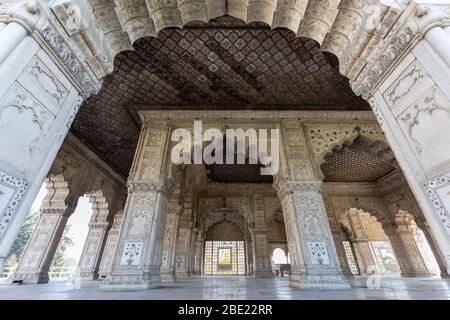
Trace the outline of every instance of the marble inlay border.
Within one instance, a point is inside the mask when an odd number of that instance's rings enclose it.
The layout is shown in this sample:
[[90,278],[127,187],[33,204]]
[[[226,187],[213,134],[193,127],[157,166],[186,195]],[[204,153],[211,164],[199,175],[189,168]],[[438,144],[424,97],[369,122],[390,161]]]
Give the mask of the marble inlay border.
[[11,189],[13,189],[13,193],[9,200],[7,205],[1,213],[0,218],[0,240],[2,240],[10,224],[14,218],[15,213],[26,193],[31,183],[27,180],[12,174],[5,171],[0,171],[0,184],[1,184]]

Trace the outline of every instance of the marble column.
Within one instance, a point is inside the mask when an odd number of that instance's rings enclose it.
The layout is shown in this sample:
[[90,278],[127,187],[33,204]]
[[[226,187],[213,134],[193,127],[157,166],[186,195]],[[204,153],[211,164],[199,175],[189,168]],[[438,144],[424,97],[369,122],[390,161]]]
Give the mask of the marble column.
[[174,193],[170,202],[168,206],[166,219],[163,240],[161,256],[161,266],[160,270],[161,274],[161,281],[176,281],[175,269],[176,249],[177,232],[178,228],[178,221],[183,207],[179,203],[179,190],[174,192]]
[[47,194],[40,209],[40,218],[28,242],[18,266],[13,276],[13,280],[22,280],[26,283],[46,283],[50,280],[48,274],[52,261],[65,227],[70,216],[74,211],[78,199],[72,199],[67,206],[66,199],[69,194],[68,184],[62,175],[58,175],[46,179]]
[[101,260],[111,225],[107,219],[109,214],[109,207],[107,202],[100,189],[95,192],[88,194],[92,208],[92,215],[89,224],[89,230],[81,256],[79,261],[78,270],[78,275],[82,278],[88,280],[93,280],[97,279],[99,275],[98,271],[100,266]]
[[112,270],[113,264],[114,255],[117,249],[118,236],[122,223],[123,214],[123,210],[121,210],[115,214],[113,223],[108,233],[106,242],[98,273],[100,278],[104,278],[110,274]]
[[415,277],[432,276],[432,273],[428,269],[418,245],[416,239],[415,234],[417,231],[417,226],[414,221],[413,217],[410,213],[406,212],[400,210],[395,217],[395,221],[397,225],[396,231],[399,237],[402,242],[406,252],[407,257],[410,263],[411,268],[410,272],[408,276]]
[[270,277],[274,276],[272,271],[270,255],[271,255],[268,233],[268,229],[254,229],[251,231],[253,235],[254,251],[254,259],[253,264],[254,266],[253,271],[253,275],[257,277]]
[[269,241],[268,229],[264,209],[264,199],[262,194],[254,194],[252,198],[253,204],[253,211],[255,219],[255,226],[251,230],[253,246],[253,275],[257,277],[270,277],[274,276],[271,265],[271,247]]
[[192,228],[192,224],[190,221],[186,221],[180,220],[179,225],[177,237],[176,248],[175,266],[176,278],[184,278],[189,277],[188,266],[188,260],[190,247],[191,241],[190,243]]
[[353,208],[351,208],[344,213],[341,217],[340,223],[346,228],[349,234],[349,240],[351,243],[354,252],[357,265],[361,275],[369,275],[374,272],[374,268],[378,268],[369,243],[369,240],[366,233],[365,228],[360,215],[364,211]]
[[425,221],[417,220],[418,227],[421,229],[426,239],[440,270],[440,274],[441,278],[449,278],[449,274],[447,273],[446,264],[438,247],[429,227],[426,223]]
[[205,242],[201,234],[199,233],[196,240],[195,249],[195,255],[194,270],[194,274],[197,275],[201,275],[202,273],[202,267],[204,247]]
[[374,272],[374,268],[377,268],[377,264],[373,256],[372,249],[371,251],[370,245],[367,239],[353,239],[350,241],[354,251],[355,257],[358,267],[360,271],[360,275],[364,276],[365,275],[370,275]]
[[117,250],[115,255],[113,269],[111,275],[105,279],[102,285],[102,290],[143,290],[160,286],[161,249],[168,204],[172,196],[175,184],[171,177],[168,168],[170,164],[165,160],[170,159],[169,154],[170,145],[169,138],[170,129],[166,121],[145,121],[142,129],[135,156],[128,181],[128,195],[124,211],[123,224],[120,232]]
[[335,242],[337,252],[341,267],[343,274],[347,277],[353,277],[353,274],[350,269],[347,257],[343,243],[343,239],[340,231],[338,230],[334,231],[333,229],[333,238]]
[[274,184],[282,204],[291,261],[291,286],[302,288],[322,288],[337,289],[350,287],[341,270],[334,243],[321,191],[321,182],[317,181],[299,182],[280,179]]
[[160,272],[161,246],[163,231],[165,220],[165,213],[167,206],[169,189],[163,183],[155,184],[136,182],[129,182],[129,193],[124,213],[124,219],[115,256],[114,263],[110,276],[105,279],[102,289],[107,290],[141,290],[160,286]]

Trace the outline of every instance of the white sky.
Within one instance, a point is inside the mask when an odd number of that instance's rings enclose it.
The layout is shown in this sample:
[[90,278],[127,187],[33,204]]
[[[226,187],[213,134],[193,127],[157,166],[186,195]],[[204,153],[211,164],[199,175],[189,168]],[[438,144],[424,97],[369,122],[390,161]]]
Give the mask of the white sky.
[[[69,219],[68,221],[68,225],[71,225],[70,230],[68,236],[72,238],[74,242],[74,246],[67,248],[67,258],[73,258],[77,261],[79,261],[87,235],[88,231],[88,225],[92,212],[91,206],[87,197],[80,197],[75,211]],[[45,197],[46,191],[44,184],[40,190],[31,208],[33,210],[39,210],[44,197]]]

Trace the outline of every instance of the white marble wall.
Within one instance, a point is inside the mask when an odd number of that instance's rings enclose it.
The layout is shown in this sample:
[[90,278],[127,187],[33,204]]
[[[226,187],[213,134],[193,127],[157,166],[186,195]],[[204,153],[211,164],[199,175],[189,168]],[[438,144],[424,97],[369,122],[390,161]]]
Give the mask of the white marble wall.
[[3,259],[7,256],[13,241],[53,162],[73,119],[74,114],[82,102],[77,85],[68,75],[64,67],[50,50],[39,42],[28,32],[24,26],[16,22],[4,23],[0,33],[0,41],[2,45],[0,51],[0,169],[0,268]]
[[[371,104],[375,111],[392,149],[425,216],[447,264],[447,271],[450,271],[450,125],[450,82],[449,78],[450,70],[450,28],[436,25],[421,31],[425,34],[423,39],[414,43],[407,52],[385,76],[380,84],[372,94]],[[433,14],[433,10],[429,9],[429,15]]]

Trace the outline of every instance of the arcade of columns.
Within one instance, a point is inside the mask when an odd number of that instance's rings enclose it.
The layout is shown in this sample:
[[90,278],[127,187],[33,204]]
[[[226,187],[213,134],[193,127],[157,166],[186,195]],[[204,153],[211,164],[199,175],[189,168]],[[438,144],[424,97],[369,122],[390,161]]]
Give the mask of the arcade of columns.
[[[0,2],[0,72],[2,79],[0,86],[0,268],[44,179],[48,192],[41,209],[41,218],[14,276],[32,282],[47,282],[47,271],[63,228],[80,195],[87,194],[93,206],[90,230],[80,263],[80,276],[92,278],[107,274],[104,290],[141,289],[157,286],[160,280],[201,272],[201,247],[209,228],[222,218],[237,226],[247,240],[251,274],[263,276],[270,274],[270,216],[283,215],[288,250],[291,258],[291,282],[295,287],[348,287],[342,271],[348,273],[340,241],[344,236],[339,225],[352,220],[346,236],[360,244],[360,255],[364,255],[364,236],[350,208],[370,213],[381,223],[392,245],[403,275],[427,275],[428,271],[412,241],[416,224],[423,230],[431,246],[443,275],[450,272],[450,137],[447,133],[450,121],[450,5],[445,1],[350,1],[328,0],[283,2],[233,1],[226,7],[218,0],[165,3],[154,1],[40,1]],[[265,22],[273,28],[287,28],[299,36],[312,38],[320,44],[322,50],[335,54],[339,60],[341,73],[350,79],[353,90],[369,102],[374,114],[339,112],[250,111],[240,113],[239,118],[227,111],[174,114],[163,111],[141,112],[142,131],[127,185],[128,193],[124,207],[125,182],[68,131],[82,101],[101,87],[101,79],[112,70],[114,57],[118,52],[131,49],[134,41],[145,36],[155,37],[158,31],[168,27],[181,27],[191,21],[206,21],[225,14],[250,22]],[[188,126],[198,117],[220,128],[224,121],[241,127],[272,126],[282,128],[282,168],[274,180],[273,188],[254,187],[252,194],[217,186],[205,187],[200,168],[171,166],[169,159],[171,130],[181,125]],[[388,177],[374,185],[349,186],[323,184],[320,167],[326,155],[335,147],[362,137],[388,143],[405,177]],[[229,206],[241,214],[231,218],[219,211],[224,194]],[[82,14],[79,21],[72,16],[71,5],[77,5]]]

